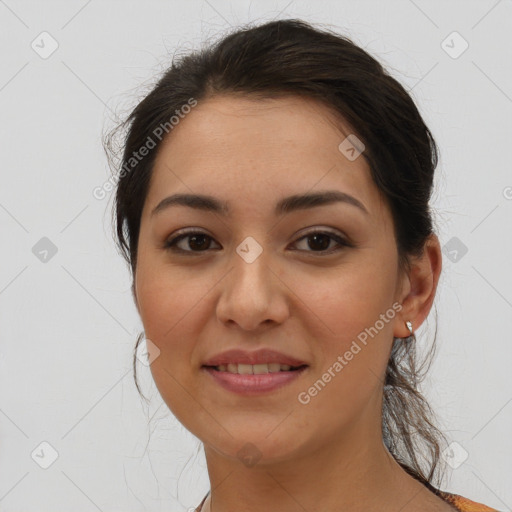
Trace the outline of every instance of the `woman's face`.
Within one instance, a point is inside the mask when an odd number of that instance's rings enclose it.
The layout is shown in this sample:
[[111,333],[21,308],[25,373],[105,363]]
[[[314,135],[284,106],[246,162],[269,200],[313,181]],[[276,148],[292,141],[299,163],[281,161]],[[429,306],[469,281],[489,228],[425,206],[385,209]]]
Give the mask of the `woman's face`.
[[[265,101],[224,95],[199,103],[173,130],[159,151],[142,215],[135,284],[136,299],[147,337],[161,351],[150,367],[161,396],[179,421],[208,447],[229,458],[242,457],[248,451],[262,463],[290,459],[346,439],[380,439],[382,384],[394,336],[406,336],[398,305],[404,297],[391,215],[372,180],[366,160],[344,141],[351,130],[342,131],[326,107],[314,101],[295,97]],[[244,394],[225,388],[202,366],[214,356],[232,348],[252,352],[262,348],[272,349],[307,363],[306,369],[278,389]],[[291,207],[276,211],[283,198],[331,191],[345,194],[353,199]],[[163,200],[175,194],[207,195],[228,206],[220,212],[170,202],[153,211]],[[166,248],[166,243],[186,229],[196,234]]]

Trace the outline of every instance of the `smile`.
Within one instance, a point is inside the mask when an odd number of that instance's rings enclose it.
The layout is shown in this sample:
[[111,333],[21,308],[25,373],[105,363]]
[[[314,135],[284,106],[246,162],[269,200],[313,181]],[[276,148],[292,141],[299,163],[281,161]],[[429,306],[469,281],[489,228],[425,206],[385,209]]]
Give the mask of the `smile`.
[[308,366],[304,365],[295,368],[288,365],[281,365],[277,363],[261,364],[254,365],[238,364],[221,365],[217,367],[209,366],[203,366],[202,370],[206,372],[213,380],[217,384],[227,390],[240,395],[258,395],[271,392],[283,387],[298,378],[307,370]]
[[295,371],[307,365],[305,365],[294,367],[285,364],[273,363],[264,363],[251,365],[249,364],[237,364],[226,364],[210,367],[221,372],[225,372],[248,375],[253,374],[262,374],[275,373],[285,371]]

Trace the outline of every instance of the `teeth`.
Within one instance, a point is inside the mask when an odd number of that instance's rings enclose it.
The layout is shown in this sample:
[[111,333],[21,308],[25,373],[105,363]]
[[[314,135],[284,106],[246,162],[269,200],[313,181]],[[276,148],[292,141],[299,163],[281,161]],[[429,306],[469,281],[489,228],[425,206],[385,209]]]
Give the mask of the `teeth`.
[[290,365],[282,365],[278,363],[271,363],[267,364],[257,364],[253,365],[243,364],[234,364],[220,365],[214,368],[219,371],[232,373],[245,374],[258,374],[275,373],[281,371],[289,371],[291,367]]

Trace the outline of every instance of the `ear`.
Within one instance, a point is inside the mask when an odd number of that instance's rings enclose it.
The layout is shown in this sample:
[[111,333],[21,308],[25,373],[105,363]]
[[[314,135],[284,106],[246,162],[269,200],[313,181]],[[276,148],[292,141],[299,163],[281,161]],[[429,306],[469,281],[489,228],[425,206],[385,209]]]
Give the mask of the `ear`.
[[413,331],[416,331],[428,315],[434,300],[441,271],[442,265],[442,255],[438,237],[433,233],[426,241],[423,252],[421,256],[412,258],[409,272],[403,278],[403,283],[400,294],[399,300],[403,308],[397,316],[398,321],[395,325],[394,334],[395,337],[408,337],[410,333],[406,326],[405,322],[409,320],[412,324]]

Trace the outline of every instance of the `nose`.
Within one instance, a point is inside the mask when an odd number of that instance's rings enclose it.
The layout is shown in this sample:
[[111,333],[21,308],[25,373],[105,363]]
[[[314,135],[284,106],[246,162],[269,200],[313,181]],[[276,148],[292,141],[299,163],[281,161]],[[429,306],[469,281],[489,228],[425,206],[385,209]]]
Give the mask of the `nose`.
[[230,262],[230,270],[220,284],[222,289],[217,305],[216,311],[218,319],[226,324],[235,324],[244,330],[257,330],[260,326],[283,323],[289,315],[288,295],[290,291],[287,285],[279,275],[276,265],[269,262],[264,251],[259,257],[250,263],[246,261],[235,252]]

